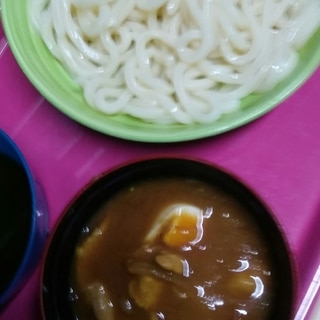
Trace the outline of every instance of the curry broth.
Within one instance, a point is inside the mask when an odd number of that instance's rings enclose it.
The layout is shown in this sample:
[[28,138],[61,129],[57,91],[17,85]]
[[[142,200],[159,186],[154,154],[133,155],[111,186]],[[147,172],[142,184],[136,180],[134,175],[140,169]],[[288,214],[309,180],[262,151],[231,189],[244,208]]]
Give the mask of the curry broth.
[[[146,319],[152,320],[161,319],[171,320],[188,319],[250,319],[268,319],[275,297],[277,277],[271,251],[260,228],[253,219],[247,209],[236,198],[224,191],[201,181],[179,178],[163,178],[136,183],[117,193],[101,207],[95,218],[86,228],[82,238],[79,243],[72,267],[72,287],[77,296],[74,302],[74,309],[78,319],[102,319],[101,312],[96,308],[109,309],[106,313],[113,315],[107,320]],[[151,241],[146,241],[146,237],[160,213],[173,204],[188,204],[212,213],[203,219],[203,233],[199,242],[182,246],[168,246],[163,243],[161,236],[156,237]],[[183,272],[177,271],[169,264],[177,259],[188,267]],[[164,268],[158,261],[159,256],[174,259]]]

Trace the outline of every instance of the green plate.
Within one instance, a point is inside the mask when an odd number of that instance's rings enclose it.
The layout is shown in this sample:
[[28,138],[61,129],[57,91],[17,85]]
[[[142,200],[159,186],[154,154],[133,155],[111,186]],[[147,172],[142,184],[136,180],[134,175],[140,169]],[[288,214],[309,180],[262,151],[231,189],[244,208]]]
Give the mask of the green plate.
[[301,85],[320,64],[320,28],[300,52],[300,60],[292,74],[272,90],[262,94],[249,96],[243,99],[239,110],[227,115],[223,116],[213,123],[185,125],[178,124],[160,125],[148,123],[129,116],[121,115],[110,116],[102,113],[88,106],[83,97],[81,89],[75,84],[59,63],[48,51],[37,32],[32,27],[28,18],[28,0],[2,0],[2,20],[7,39],[14,55],[22,70],[37,89],[52,105],[71,118],[85,126],[105,134],[129,140],[149,142],[176,142],[193,140],[220,134],[246,124],[262,116],[276,106]]

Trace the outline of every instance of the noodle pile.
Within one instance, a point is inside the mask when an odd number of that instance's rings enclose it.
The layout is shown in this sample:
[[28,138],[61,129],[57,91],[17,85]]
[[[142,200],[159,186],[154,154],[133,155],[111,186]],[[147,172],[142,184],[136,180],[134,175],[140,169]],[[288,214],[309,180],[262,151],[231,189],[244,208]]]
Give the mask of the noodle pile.
[[64,66],[83,90],[86,101],[91,106],[107,114],[127,114],[149,122],[162,123],[197,123],[213,122],[223,114],[239,109],[241,99],[249,94],[269,90],[292,71],[298,60],[297,50],[302,47],[320,25],[320,0],[31,0],[30,14],[33,22],[50,51]]

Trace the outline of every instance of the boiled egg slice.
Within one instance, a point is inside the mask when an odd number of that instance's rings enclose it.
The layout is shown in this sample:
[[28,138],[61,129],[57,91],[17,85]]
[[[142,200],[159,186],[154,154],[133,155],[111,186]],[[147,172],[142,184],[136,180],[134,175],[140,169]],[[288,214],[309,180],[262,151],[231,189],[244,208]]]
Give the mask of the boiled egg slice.
[[203,210],[195,206],[187,204],[176,204],[169,207],[162,212],[156,220],[152,228],[146,238],[146,242],[152,242],[158,238],[159,238],[167,245],[171,247],[176,247],[196,244],[200,241],[203,235]]

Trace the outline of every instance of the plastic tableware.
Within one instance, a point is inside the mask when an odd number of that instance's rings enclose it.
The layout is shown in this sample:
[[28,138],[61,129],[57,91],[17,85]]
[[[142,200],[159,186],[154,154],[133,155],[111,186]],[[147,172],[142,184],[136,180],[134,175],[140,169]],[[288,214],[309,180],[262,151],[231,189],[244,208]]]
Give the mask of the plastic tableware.
[[39,184],[35,179],[23,155],[15,143],[4,131],[0,130],[0,242],[0,253],[1,257],[0,264],[1,268],[0,285],[0,308],[4,308],[6,305],[22,287],[24,285],[39,261],[46,238],[48,234],[48,213],[46,199],[43,190]]
[[57,60],[53,57],[32,25],[29,18],[28,5],[29,1],[25,0],[20,1],[2,0],[2,10],[3,24],[7,39],[14,55],[25,74],[42,95],[59,110],[74,120],[90,128],[108,135],[130,140],[148,142],[173,142],[193,140],[216,135],[244,125],[264,115],[275,107],[297,89],[311,74],[318,66],[320,62],[320,28],[299,52],[299,61],[292,73],[271,90],[260,94],[252,94],[243,99],[239,110],[223,116],[213,123],[184,125],[180,124],[163,125],[148,123],[135,118],[124,115],[107,115],[92,108],[85,101],[80,87],[72,80],[70,76]]
[[[49,320],[63,319],[67,320],[76,319],[74,312],[78,297],[77,292],[70,282],[73,277],[71,271],[74,262],[73,258],[79,239],[90,230],[90,221],[95,218],[95,213],[115,195],[122,190],[134,190],[135,185],[146,180],[162,178],[178,177],[189,181],[199,180],[214,186],[230,195],[246,207],[255,225],[259,226],[259,233],[266,241],[270,247],[276,268],[275,276],[282,280],[277,281],[277,288],[268,313],[268,320],[289,320],[293,311],[295,296],[295,269],[291,254],[286,243],[285,237],[273,213],[257,194],[231,173],[211,163],[188,158],[168,157],[160,157],[145,158],[125,164],[99,175],[80,191],[62,214],[51,235],[45,252],[41,278],[42,287],[41,298],[42,319]],[[140,213],[139,208],[130,211],[130,215]],[[152,203],[152,195],[146,198],[147,203]],[[120,215],[125,212],[115,212]],[[229,234],[224,234],[226,240]],[[138,203],[144,202],[140,199]],[[158,197],[157,193],[154,197]]]

